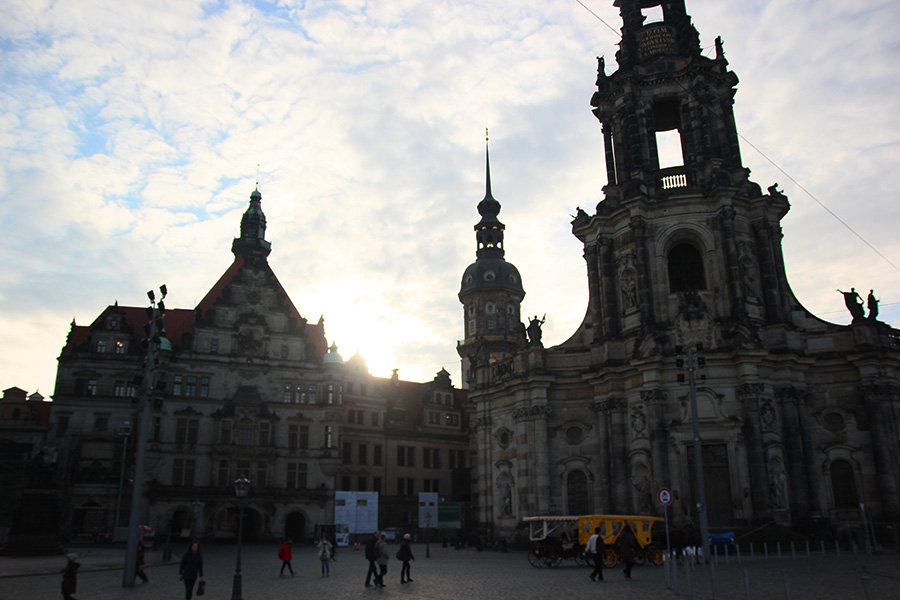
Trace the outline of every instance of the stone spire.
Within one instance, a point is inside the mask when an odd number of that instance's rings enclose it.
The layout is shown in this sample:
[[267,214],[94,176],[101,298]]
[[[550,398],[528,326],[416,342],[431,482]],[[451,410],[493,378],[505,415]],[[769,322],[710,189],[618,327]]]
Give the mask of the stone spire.
[[258,257],[266,258],[271,250],[271,243],[265,240],[266,219],[261,207],[262,196],[257,187],[250,195],[250,203],[241,220],[240,231],[240,237],[234,239],[232,246],[232,252],[237,256],[241,256],[245,258]]

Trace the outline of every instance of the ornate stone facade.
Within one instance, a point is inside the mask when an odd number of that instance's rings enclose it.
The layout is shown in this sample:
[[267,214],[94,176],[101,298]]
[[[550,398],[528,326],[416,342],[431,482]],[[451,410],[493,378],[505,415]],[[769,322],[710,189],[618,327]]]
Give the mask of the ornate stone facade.
[[[876,518],[900,519],[897,470],[900,445],[900,332],[874,319],[855,319],[849,327],[829,324],[802,308],[788,285],[782,255],[780,222],[790,208],[787,199],[774,185],[764,194],[742,163],[732,107],[738,79],[729,69],[720,39],[713,58],[705,57],[683,1],[649,2],[617,0],[623,23],[617,70],[608,76],[601,58],[592,110],[602,125],[608,183],[593,215],[579,208],[571,229],[584,246],[589,297],[585,319],[568,341],[551,348],[520,342],[514,351],[505,346],[497,364],[463,364],[478,428],[472,431],[479,461],[476,488],[480,521],[510,536],[523,517],[551,513],[662,513],[654,498],[659,487],[673,489],[675,520],[697,519],[690,379],[694,378],[710,526],[732,527],[776,521],[800,527],[829,519],[860,519],[859,502],[866,501]],[[683,165],[660,169],[656,134],[677,130],[683,154]],[[459,344],[462,357],[478,349],[491,355],[490,341],[467,338]],[[661,9],[664,20],[648,23],[641,7]],[[679,367],[684,347],[696,363]],[[499,431],[511,432],[505,445],[498,442]],[[583,436],[564,434],[579,423]]]

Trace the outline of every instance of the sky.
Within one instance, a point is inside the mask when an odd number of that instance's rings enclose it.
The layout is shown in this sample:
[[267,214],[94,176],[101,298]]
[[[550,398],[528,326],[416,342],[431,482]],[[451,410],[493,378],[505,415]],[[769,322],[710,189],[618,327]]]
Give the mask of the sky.
[[[258,178],[272,251],[268,261],[302,315],[314,322],[324,315],[326,336],[346,359],[360,352],[374,375],[429,382],[442,367],[461,385],[456,344],[463,336],[463,311],[457,297],[462,272],[475,258],[476,205],[484,197],[485,127],[489,128],[493,196],[502,204],[506,258],[518,267],[526,291],[522,315],[546,315],[542,338],[546,347],[568,340],[584,317],[588,292],[582,246],[570,231],[576,206],[593,213],[606,183],[601,129],[589,106],[601,54],[611,74],[621,20],[611,0],[560,0],[220,1],[4,0],[0,13],[0,390],[14,386],[52,396],[57,359],[72,321],[87,326],[110,304],[146,306],[146,291],[167,284],[169,307],[193,308],[234,259],[229,249]],[[845,325],[851,319],[836,289],[876,290],[883,321],[900,327],[900,205],[896,183],[900,167],[900,36],[900,2],[885,0],[859,3],[842,0],[686,0],[706,55],[713,56],[715,36],[722,36],[729,67],[740,77],[734,110],[746,166],[763,189],[777,181],[793,205],[782,223],[784,257],[791,287],[802,305],[826,321]]]

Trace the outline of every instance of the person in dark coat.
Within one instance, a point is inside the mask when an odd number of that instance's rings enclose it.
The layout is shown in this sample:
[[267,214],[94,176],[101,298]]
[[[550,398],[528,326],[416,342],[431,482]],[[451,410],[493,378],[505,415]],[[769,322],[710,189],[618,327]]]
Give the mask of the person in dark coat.
[[185,590],[185,600],[192,600],[194,585],[199,576],[200,581],[204,581],[203,572],[203,558],[197,542],[193,542],[190,546],[188,550],[181,559],[178,578],[184,582]]
[[401,573],[401,583],[413,582],[410,576],[410,561],[415,559],[412,553],[410,544],[411,538],[410,534],[404,534],[400,547],[397,553],[397,558],[402,562]]
[[627,523],[619,539],[620,557],[625,565],[625,567],[622,572],[626,580],[631,580],[631,572],[634,565],[637,552],[640,550],[638,542],[630,525]]
[[137,547],[136,564],[136,574],[144,583],[148,583],[148,578],[144,571],[146,565],[145,554],[145,550],[143,544],[139,542]]
[[368,570],[365,581],[365,587],[372,587],[371,581],[373,576],[377,576],[378,569],[375,562],[377,557],[376,546],[380,538],[379,532],[375,531],[370,539],[365,543],[365,557],[369,563]]
[[77,571],[81,564],[77,560],[77,554],[71,553],[67,555],[67,564],[62,573],[63,580],[62,581],[61,590],[64,600],[77,600],[71,595],[76,592],[77,586]]
[[376,561],[379,567],[379,571],[375,577],[375,586],[383,588],[385,587],[384,579],[387,572],[389,557],[385,534],[381,534],[380,538],[376,544],[375,554],[376,556]]

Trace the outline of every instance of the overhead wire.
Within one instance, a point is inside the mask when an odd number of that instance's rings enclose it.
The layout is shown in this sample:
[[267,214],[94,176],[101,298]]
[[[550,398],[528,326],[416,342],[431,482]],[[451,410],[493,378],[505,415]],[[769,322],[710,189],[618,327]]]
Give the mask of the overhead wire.
[[[900,272],[900,268],[845,221],[841,218],[789,173],[741,133],[737,132],[738,137],[752,148],[765,160],[786,177],[844,227],[849,231],[895,270]],[[620,31],[614,28],[580,0],[574,0],[617,35],[621,39],[622,35]],[[688,95],[692,95],[691,91],[680,81],[676,81]],[[881,306],[886,306],[900,303],[885,303]]]

